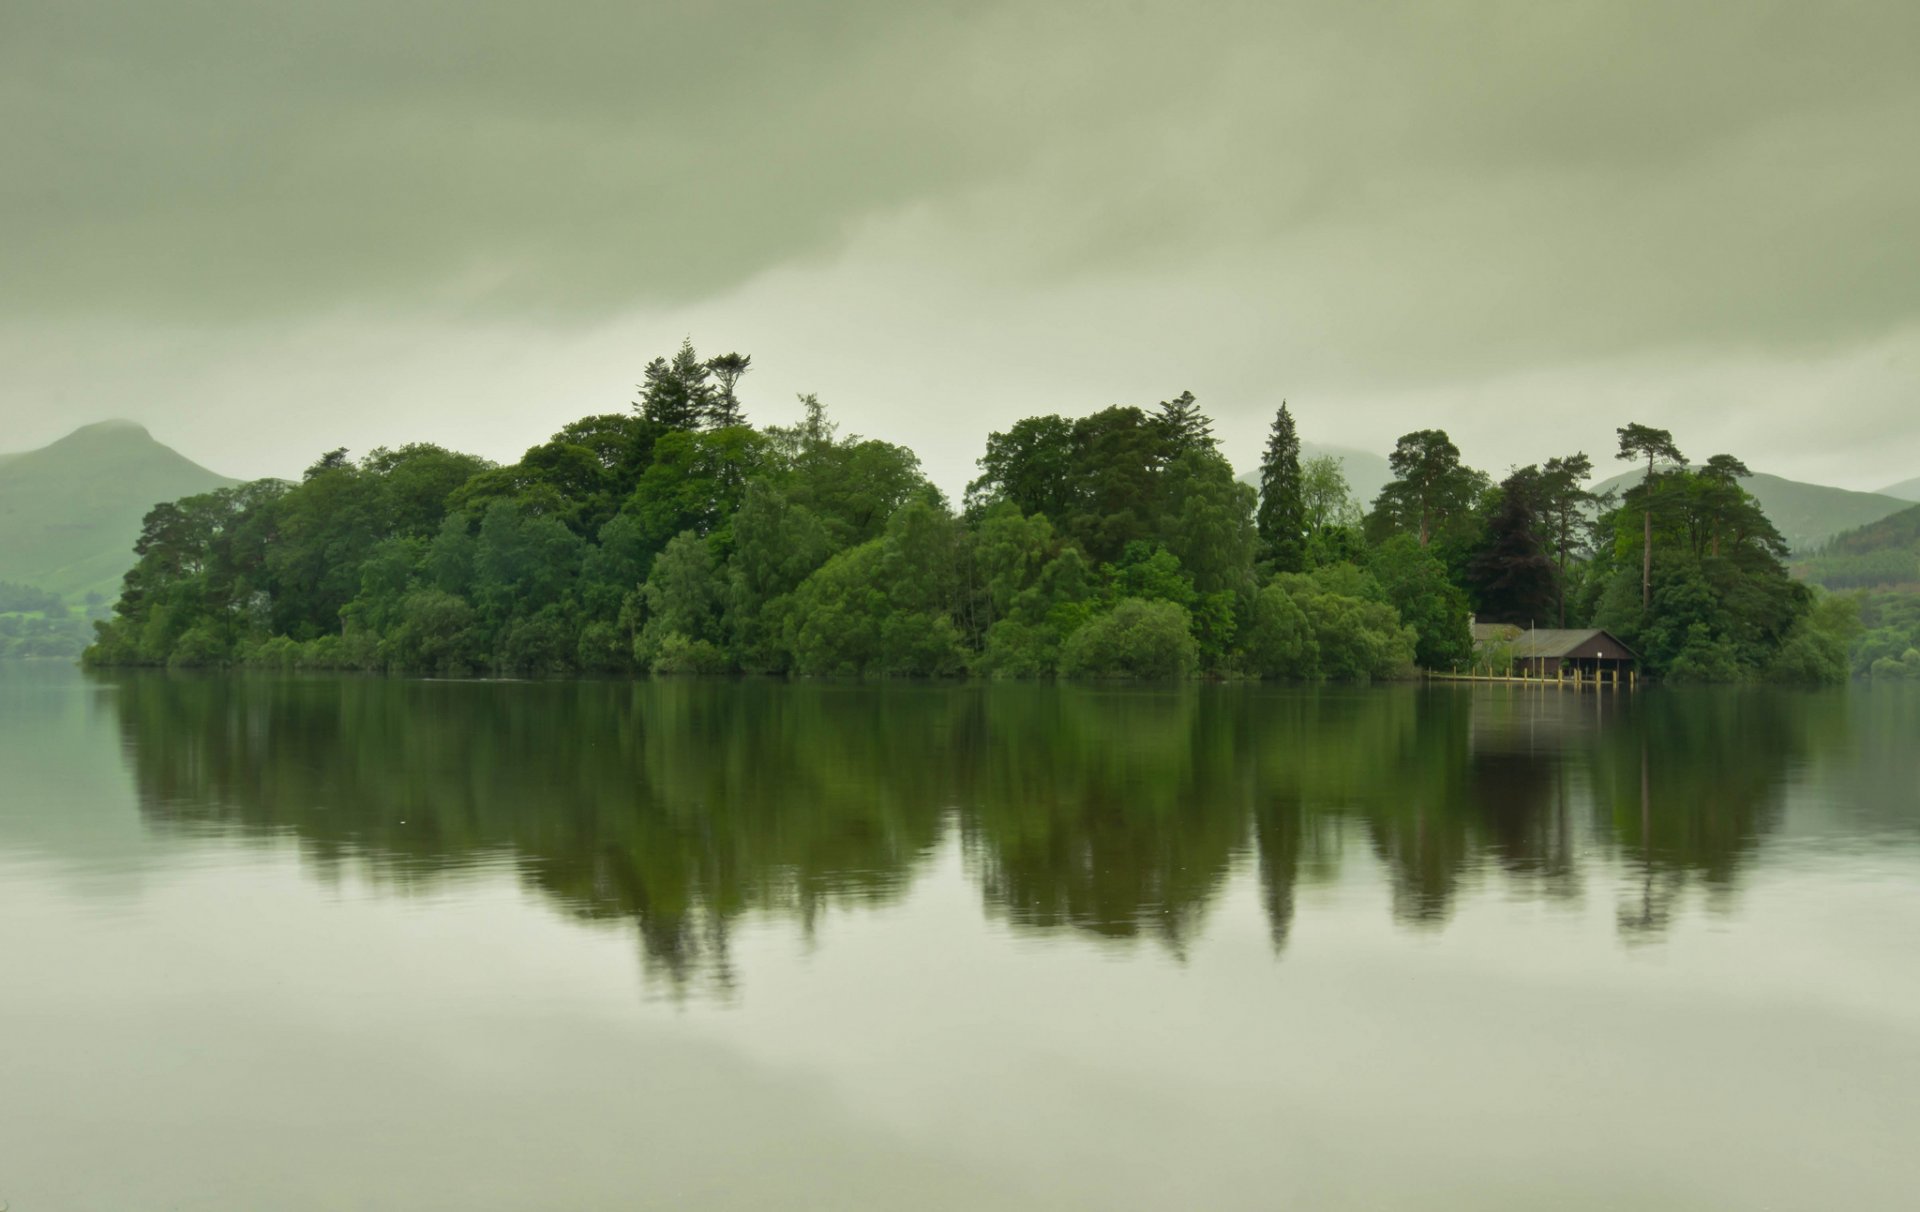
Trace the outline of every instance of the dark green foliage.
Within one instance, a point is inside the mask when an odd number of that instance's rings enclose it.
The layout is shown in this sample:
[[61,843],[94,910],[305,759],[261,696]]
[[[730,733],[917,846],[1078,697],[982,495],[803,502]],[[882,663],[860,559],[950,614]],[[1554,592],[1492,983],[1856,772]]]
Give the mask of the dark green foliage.
[[1421,430],[1401,436],[1388,462],[1396,478],[1381,491],[1369,520],[1372,531],[1381,537],[1394,532],[1414,533],[1423,547],[1454,529],[1470,516],[1488,482],[1485,475],[1462,464],[1459,450],[1443,430]]
[[1656,514],[1670,499],[1658,472],[1658,463],[1663,460],[1684,470],[1685,459],[1668,431],[1633,423],[1616,430],[1619,438],[1618,458],[1627,461],[1647,459],[1647,471],[1642,483],[1628,492],[1627,497],[1639,512],[1643,523],[1642,568],[1642,609],[1651,609],[1652,569],[1654,558],[1654,519]]
[[709,428],[725,428],[744,424],[745,420],[736,391],[738,382],[750,369],[751,357],[734,352],[716,356],[705,364],[713,378],[714,386],[704,419]]
[[[1614,533],[1611,547],[1596,557],[1594,621],[1637,649],[1652,674],[1692,680],[1732,680],[1765,676],[1812,606],[1813,596],[1805,584],[1791,580],[1784,562],[1786,543],[1730,471],[1737,461],[1722,458],[1696,473],[1680,465],[1658,471],[1628,493],[1623,504],[1605,518]],[[1672,442],[1641,437],[1636,450],[1652,446],[1660,457],[1672,452]],[[1802,671],[1818,667],[1803,644],[1795,665]],[[1649,543],[1660,552],[1658,560],[1648,560]]]
[[1413,668],[1418,640],[1413,629],[1402,625],[1395,609],[1379,599],[1380,589],[1365,572],[1350,567],[1337,576],[1290,574],[1277,575],[1274,584],[1293,599],[1304,617],[1313,641],[1311,668],[1278,671],[1279,676],[1365,681],[1403,676]]
[[1161,402],[1155,418],[1162,431],[1167,459],[1176,459],[1185,455],[1199,453],[1212,454],[1216,448],[1216,442],[1212,435],[1212,421],[1200,409],[1192,391],[1184,391],[1172,400]]
[[1906,676],[1905,671],[1892,668],[1902,662],[1907,652],[1920,646],[1920,593],[1879,591],[1844,595],[1856,610],[1859,630],[1850,647],[1849,658],[1852,672],[1857,676]]
[[1796,623],[1774,655],[1766,671],[1769,680],[1799,685],[1818,685],[1842,682],[1850,675],[1850,647],[1862,632],[1859,604],[1851,598],[1822,594],[1815,601],[1811,610]]
[[1459,669],[1471,663],[1472,637],[1469,622],[1470,610],[1466,594],[1448,579],[1446,567],[1427,549],[1420,547],[1413,536],[1402,534],[1392,537],[1367,554],[1367,567],[1404,624],[1413,628],[1417,637],[1415,657],[1420,667],[1437,670]]
[[708,364],[700,360],[688,339],[671,359],[657,357],[645,367],[640,399],[635,405],[646,419],[665,430],[692,430],[700,427],[712,416],[715,402],[715,389],[712,381],[713,373]]
[[1500,487],[1496,504],[1486,522],[1483,539],[1468,561],[1467,582],[1477,616],[1483,621],[1531,627],[1546,625],[1558,617],[1561,598],[1559,573],[1540,536],[1536,500],[1540,487],[1538,470],[1529,467],[1510,476]]
[[1257,546],[1253,519],[1256,497],[1254,490],[1236,480],[1227,461],[1208,451],[1190,451],[1179,456],[1166,471],[1163,491],[1164,511],[1159,528],[1161,540],[1192,580],[1195,590],[1202,595],[1245,588]]
[[1273,422],[1261,463],[1258,520],[1259,538],[1275,569],[1285,572],[1300,572],[1307,566],[1307,510],[1300,454],[1300,443],[1292,416],[1284,400]]

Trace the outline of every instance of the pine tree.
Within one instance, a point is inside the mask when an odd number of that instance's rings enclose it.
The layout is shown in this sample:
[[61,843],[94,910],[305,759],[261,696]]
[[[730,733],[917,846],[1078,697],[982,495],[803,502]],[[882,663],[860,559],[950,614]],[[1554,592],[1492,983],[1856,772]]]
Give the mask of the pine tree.
[[1169,464],[1184,454],[1196,451],[1212,452],[1217,444],[1212,435],[1212,421],[1198,407],[1196,398],[1191,391],[1184,391],[1173,400],[1161,402],[1155,419],[1163,434],[1168,448],[1166,459]]
[[669,429],[696,430],[709,414],[715,391],[709,381],[712,373],[707,364],[700,361],[690,341],[686,340],[672,359],[656,358],[646,366],[638,408],[647,418]]
[[1653,552],[1652,518],[1660,493],[1657,466],[1662,459],[1685,469],[1685,459],[1675,443],[1669,431],[1634,423],[1617,429],[1620,443],[1617,458],[1628,461],[1647,460],[1647,472],[1642,484],[1628,493],[1630,501],[1638,493],[1643,525],[1642,610],[1651,610],[1651,579]]
[[1261,466],[1257,528],[1263,546],[1278,571],[1303,571],[1305,563],[1305,509],[1300,462],[1300,445],[1294,421],[1284,400],[1272,424]]
[[745,420],[735,389],[739,380],[750,369],[751,357],[734,352],[720,355],[707,361],[706,366],[718,383],[707,409],[705,420],[709,428],[718,429],[744,424]]

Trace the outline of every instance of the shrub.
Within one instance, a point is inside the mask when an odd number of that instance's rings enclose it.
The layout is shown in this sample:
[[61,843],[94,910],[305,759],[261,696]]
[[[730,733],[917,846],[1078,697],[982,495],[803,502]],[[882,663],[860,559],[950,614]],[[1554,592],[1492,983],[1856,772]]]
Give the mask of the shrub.
[[728,672],[730,664],[725,654],[714,643],[701,639],[690,639],[682,633],[674,632],[661,638],[651,665],[652,672],[658,675],[710,675]]
[[170,668],[193,668],[223,665],[230,659],[227,646],[211,625],[203,623],[188,629],[174,643],[167,663]]
[[1069,676],[1103,678],[1160,678],[1185,676],[1197,665],[1198,653],[1187,610],[1174,602],[1126,598],[1118,602],[1111,610],[1090,620],[1067,639],[1061,661],[1061,672]]

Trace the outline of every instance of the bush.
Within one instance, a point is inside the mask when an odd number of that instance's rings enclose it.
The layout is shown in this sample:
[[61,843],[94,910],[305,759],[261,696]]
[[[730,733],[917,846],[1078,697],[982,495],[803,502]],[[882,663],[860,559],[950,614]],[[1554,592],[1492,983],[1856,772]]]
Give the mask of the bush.
[[282,671],[291,671],[299,662],[303,652],[302,645],[286,636],[278,635],[258,642],[248,647],[242,654],[241,662],[249,667]]
[[1124,598],[1110,610],[1093,618],[1070,636],[1064,647],[1060,669],[1067,676],[1102,678],[1161,678],[1186,676],[1197,665],[1198,653],[1187,610],[1174,602]]
[[1301,605],[1312,627],[1319,657],[1318,675],[1335,680],[1365,681],[1406,676],[1414,669],[1416,638],[1413,628],[1401,626],[1394,608],[1383,603],[1331,594],[1308,596]]
[[230,654],[225,643],[210,624],[199,624],[187,630],[174,643],[167,663],[169,668],[194,668],[218,666],[227,663]]
[[500,646],[500,664],[503,669],[533,673],[558,673],[571,671],[573,657],[578,648],[578,640],[557,606],[549,605],[530,617],[516,620],[510,625]]
[[1256,596],[1247,626],[1242,637],[1242,648],[1248,672],[1261,678],[1308,679],[1318,676],[1319,652],[1312,626],[1300,604],[1279,585],[1270,585]]
[[630,670],[633,666],[632,650],[615,624],[603,621],[594,621],[582,628],[576,660],[580,669],[593,672],[620,672]]
[[1723,637],[1715,637],[1704,623],[1692,623],[1685,642],[1669,663],[1665,675],[1671,682],[1721,683],[1739,681],[1745,675],[1732,643]]
[[725,654],[714,644],[706,640],[690,639],[682,633],[674,632],[662,637],[651,665],[652,672],[658,675],[709,675],[729,672],[730,664]]
[[1883,657],[1873,662],[1870,672],[1874,680],[1920,680],[1920,649],[1909,648],[1899,660]]

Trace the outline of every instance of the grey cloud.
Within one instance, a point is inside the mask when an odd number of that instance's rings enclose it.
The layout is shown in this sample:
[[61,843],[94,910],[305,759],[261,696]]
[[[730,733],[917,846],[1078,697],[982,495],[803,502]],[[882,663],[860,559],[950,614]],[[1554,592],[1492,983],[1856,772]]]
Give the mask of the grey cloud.
[[1008,189],[1037,274],[1182,258],[1240,244],[1282,249],[1310,284],[1413,296],[1478,286],[1529,311],[1554,289],[1602,341],[1630,313],[1669,325],[1707,311],[1706,335],[1868,327],[1910,307],[1920,175],[1905,147],[1920,108],[1909,52],[1920,40],[1920,11],[1907,4],[1145,4],[613,3],[530,5],[487,0],[287,5],[67,0],[7,16],[0,152],[9,166],[0,308],[228,314],[394,304],[565,313],[712,295],[767,265],[832,248],[865,216],[979,189]]
[[[1920,308],[1920,164],[1907,147],[1920,123],[1920,6],[1904,3],[1667,2],[879,3],[874,0],[739,0],[677,4],[350,0],[311,4],[69,0],[0,12],[0,380],[0,414],[44,407],[55,392],[109,413],[135,409],[107,398],[146,371],[169,375],[151,409],[183,411],[247,394],[233,376],[273,370],[259,334],[440,333],[449,398],[484,392],[465,334],[519,333],[526,381],[565,379],[578,334],[625,325],[781,353],[831,398],[848,381],[899,439],[976,444],[959,431],[1026,409],[1147,401],[1193,385],[1234,431],[1254,435],[1281,393],[1322,402],[1347,431],[1315,435],[1380,447],[1409,422],[1482,425],[1486,409],[1525,407],[1510,385],[1526,375],[1566,397],[1535,405],[1564,414],[1614,406],[1703,367],[1695,397],[1648,399],[1683,422],[1750,391],[1778,410],[1781,365],[1852,366],[1872,348],[1908,348]],[[1876,371],[1855,411],[1910,431],[1911,368]],[[601,342],[592,379],[613,407],[651,347],[624,356]],[[368,362],[367,393],[435,379]],[[289,410],[317,406],[312,383],[271,386]],[[149,359],[140,332],[198,334]],[[911,418],[918,402],[964,415]]]

